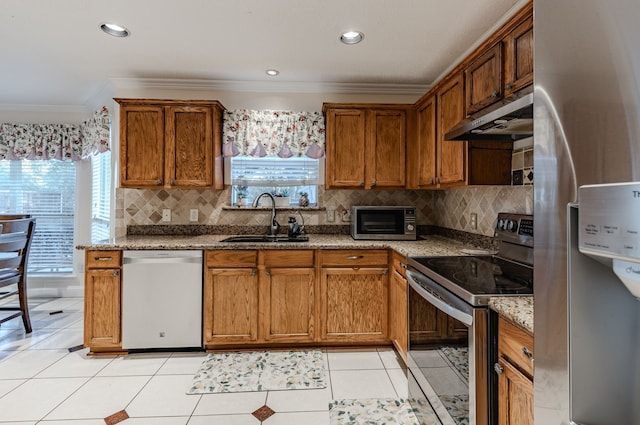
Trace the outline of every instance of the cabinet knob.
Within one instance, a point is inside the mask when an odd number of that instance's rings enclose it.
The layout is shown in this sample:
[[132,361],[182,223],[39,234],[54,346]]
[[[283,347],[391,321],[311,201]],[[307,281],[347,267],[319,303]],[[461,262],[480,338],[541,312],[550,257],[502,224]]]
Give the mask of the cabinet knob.
[[170,179],[170,185],[174,185],[175,184],[175,180],[174,179]]
[[268,276],[272,275],[271,274],[270,270],[266,269],[268,270],[265,270],[265,274]]
[[498,93],[497,91],[493,91],[491,94],[491,98],[495,99],[496,98],[498,97]]
[[435,183],[435,179],[434,178],[430,178],[429,184],[433,184]]
[[503,368],[497,363],[495,363],[494,366],[494,371],[499,375],[501,375],[503,372]]
[[506,84],[505,88],[507,91],[511,91],[513,86],[511,85],[513,84],[510,83]]
[[399,263],[399,264],[401,268],[406,269],[407,269],[407,265],[402,262]]
[[534,361],[533,354],[527,347],[522,347],[522,351],[529,360],[533,362]]
[[439,177],[436,177],[435,179],[435,183],[438,184],[440,183],[440,181]]
[[364,187],[365,183],[364,181],[361,181],[359,185],[360,187]]
[[157,179],[156,181],[156,185],[162,185],[162,181],[161,179]]
[[371,183],[371,187],[375,187],[377,183],[378,182],[374,179]]
[[113,271],[112,274],[112,276],[115,277],[119,276],[119,271],[115,270],[117,271]]

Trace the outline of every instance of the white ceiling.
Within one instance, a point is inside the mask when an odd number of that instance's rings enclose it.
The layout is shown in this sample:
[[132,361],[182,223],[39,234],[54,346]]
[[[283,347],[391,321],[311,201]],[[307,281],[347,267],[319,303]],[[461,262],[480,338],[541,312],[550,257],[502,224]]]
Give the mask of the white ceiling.
[[[128,0],[3,0],[0,9],[0,107],[4,109],[36,107],[80,107],[89,105],[97,94],[119,81],[159,81],[212,83],[238,89],[258,84],[280,87],[295,87],[300,91],[340,86],[342,90],[380,87],[387,91],[420,91],[434,82],[499,23],[524,4],[522,0]],[[98,27],[105,22],[119,23],[131,30],[130,38],[115,38],[104,34]],[[340,44],[339,33],[351,29],[365,32],[363,43],[350,46]],[[267,68],[279,69],[280,75],[274,78],[264,74]]]

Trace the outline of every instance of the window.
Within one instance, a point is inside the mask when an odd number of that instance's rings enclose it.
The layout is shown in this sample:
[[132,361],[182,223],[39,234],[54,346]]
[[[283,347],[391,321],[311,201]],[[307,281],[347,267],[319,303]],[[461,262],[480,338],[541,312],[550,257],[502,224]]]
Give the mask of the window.
[[91,241],[94,243],[110,238],[110,209],[111,205],[110,201],[111,193],[111,152],[107,151],[91,158],[92,184],[91,232]]
[[76,180],[76,165],[71,161],[46,160],[48,161],[30,160],[14,161],[0,160],[0,212],[10,214],[30,214],[36,218],[36,229],[30,251],[28,264],[30,273],[71,273],[73,269],[75,192]]
[[317,197],[318,185],[324,184],[324,159],[315,159],[304,157],[289,158],[236,156],[226,159],[225,169],[230,171],[226,178],[226,183],[232,185],[231,200],[232,205],[238,205],[238,196],[240,195],[249,203],[262,192],[269,192],[276,196],[289,199],[289,205],[298,206],[301,193],[306,193],[310,205],[317,205]]

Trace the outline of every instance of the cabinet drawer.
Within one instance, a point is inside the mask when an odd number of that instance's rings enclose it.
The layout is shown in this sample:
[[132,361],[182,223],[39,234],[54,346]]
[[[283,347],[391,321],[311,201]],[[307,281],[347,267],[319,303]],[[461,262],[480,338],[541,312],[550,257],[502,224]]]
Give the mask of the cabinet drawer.
[[275,267],[314,267],[314,250],[269,250],[263,252],[263,262],[266,268]]
[[205,267],[210,268],[217,268],[221,267],[226,268],[240,268],[244,267],[253,268],[257,267],[257,262],[258,250],[210,250],[205,252]]
[[531,378],[533,377],[534,361],[534,355],[533,336],[526,331],[503,318],[499,316],[498,333],[498,352],[499,356],[504,358],[517,367]]
[[323,267],[330,266],[371,266],[373,265],[388,266],[388,254],[386,250],[320,250],[321,260],[321,264]]
[[121,266],[122,251],[116,250],[112,250],[108,251],[104,250],[98,251],[86,251],[86,269],[120,268]]
[[406,277],[406,266],[407,262],[406,257],[403,256],[399,254],[394,251],[392,254],[392,257],[393,269],[397,271],[401,276]]

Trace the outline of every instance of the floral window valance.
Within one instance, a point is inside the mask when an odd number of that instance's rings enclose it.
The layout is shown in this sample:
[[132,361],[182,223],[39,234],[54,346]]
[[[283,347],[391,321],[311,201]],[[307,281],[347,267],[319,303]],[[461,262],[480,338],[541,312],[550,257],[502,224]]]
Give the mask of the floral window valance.
[[300,112],[265,110],[261,111],[241,109],[232,111],[225,111],[224,115],[223,136],[223,151],[225,158],[240,155],[259,157],[270,156],[276,156],[284,158],[306,156],[312,158],[320,158],[324,155],[325,135],[325,123],[323,113],[315,112]]
[[20,124],[6,123],[0,124],[0,159],[19,160],[47,160],[51,159],[76,161],[109,150],[109,115],[108,108],[104,107],[94,113],[92,117],[81,124]]

